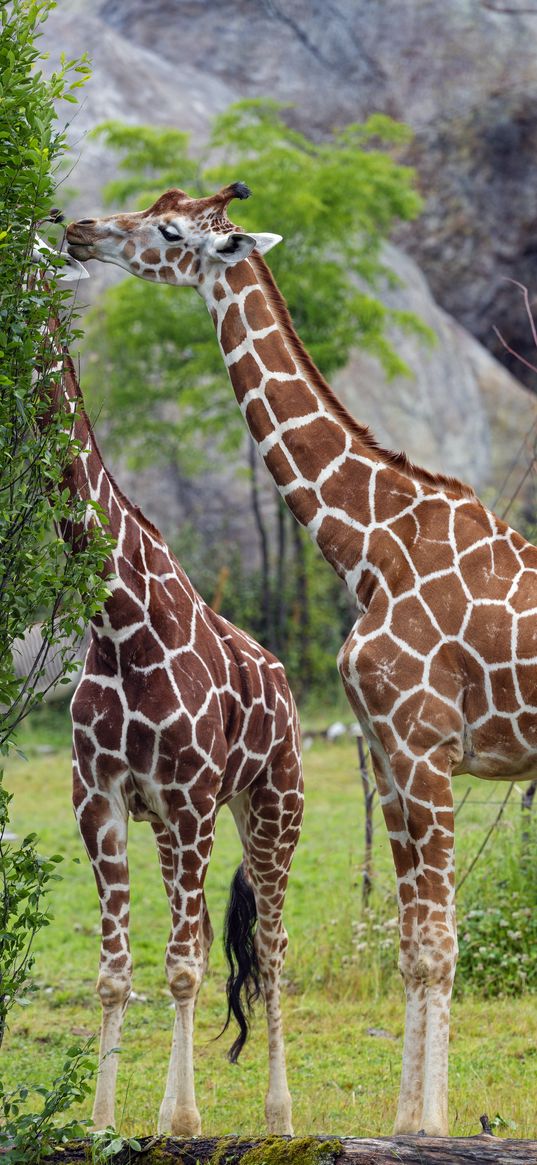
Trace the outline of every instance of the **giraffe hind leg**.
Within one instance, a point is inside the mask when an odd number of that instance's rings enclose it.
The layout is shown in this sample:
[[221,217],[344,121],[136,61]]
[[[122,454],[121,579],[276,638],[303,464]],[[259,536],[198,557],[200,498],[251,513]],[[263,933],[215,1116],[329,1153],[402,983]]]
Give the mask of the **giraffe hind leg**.
[[[196,1001],[208,955],[211,934],[203,888],[214,837],[216,810],[215,798],[208,782],[200,781],[201,791],[192,790],[186,807],[171,807],[165,822],[168,836],[156,833],[161,863],[164,867],[171,912],[171,929],[166,951],[166,971],[170,990],[175,1003],[175,1020],[166,1090],[159,1117],[159,1131],[170,1132],[176,1136],[195,1136],[201,1133],[201,1121],[195,1098],[193,1058],[194,1016]],[[168,872],[173,866],[173,880],[170,885]]]
[[[179,1065],[181,1041],[181,1031],[179,1021],[176,1013],[165,1092],[159,1111],[158,1130],[160,1134],[171,1133],[179,1086]],[[177,874],[178,865],[174,852],[171,835],[165,824],[152,823],[157,846],[162,877],[171,908],[173,906],[174,884]],[[202,951],[202,974],[206,971],[213,938],[213,933],[204,894],[202,894],[200,930],[200,939]],[[191,1123],[198,1128],[199,1118],[192,1114]]]
[[280,1135],[292,1135],[291,1097],[288,1089],[280,998],[280,983],[287,943],[287,935],[283,925],[282,914],[290,867],[300,832],[303,808],[303,791],[300,761],[293,740],[289,736],[275,762],[253,785],[230,804],[241,838],[244,853],[243,874],[253,891],[257,916],[257,926],[254,940],[267,1017],[269,1053],[269,1083],[265,1103],[265,1111],[268,1131]]

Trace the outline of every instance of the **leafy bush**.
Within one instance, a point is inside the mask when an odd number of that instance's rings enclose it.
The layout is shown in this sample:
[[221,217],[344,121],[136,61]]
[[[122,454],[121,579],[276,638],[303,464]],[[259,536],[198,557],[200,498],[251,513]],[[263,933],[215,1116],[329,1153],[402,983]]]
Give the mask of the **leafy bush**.
[[[12,644],[33,621],[43,620],[43,641],[63,655],[64,636],[79,630],[104,601],[107,591],[103,576],[111,542],[100,529],[73,547],[62,537],[62,522],[87,522],[88,504],[72,499],[63,479],[66,466],[80,452],[72,437],[72,416],[59,409],[49,417],[51,395],[61,388],[62,367],[57,355],[59,346],[68,345],[74,335],[66,293],[58,288],[56,276],[63,260],[51,258],[44,277],[36,278],[36,229],[43,231],[55,199],[55,175],[65,149],[65,135],[57,126],[56,102],[63,98],[71,103],[89,71],[85,60],[66,62],[47,81],[39,70],[38,31],[54,5],[53,0],[14,0],[0,5],[0,349],[2,364],[0,379],[0,752],[6,754],[13,745],[17,726],[36,699],[35,685],[45,661],[46,650],[39,653],[25,679],[14,676]],[[47,859],[38,852],[36,834],[30,834],[16,845],[6,842],[10,798],[0,775],[0,1038],[2,1042],[10,1009],[28,993],[35,934],[51,920],[45,899],[55,879],[59,855]],[[5,1162],[37,1162],[58,1141],[81,1129],[76,1121],[56,1128],[55,1116],[86,1095],[92,1067],[84,1048],[71,1048],[62,1071],[49,1088],[44,1084],[37,1090],[43,1101],[39,1113],[29,1111],[29,1091],[23,1083],[9,1093],[0,1081],[0,1108],[4,1118],[0,1146]],[[52,344],[50,320],[59,321]]]
[[[9,1092],[1,1091],[0,1106],[3,1116],[3,1123],[0,1133],[0,1149],[4,1165],[36,1165],[53,1151],[66,1142],[85,1133],[87,1123],[72,1119],[61,1125],[55,1123],[58,1114],[65,1112],[75,1103],[81,1103],[89,1093],[94,1072],[93,1058],[88,1055],[92,1040],[81,1048],[74,1046],[69,1048],[60,1074],[54,1079],[50,1088],[44,1085],[30,1090],[22,1085]],[[42,1104],[39,1112],[27,1111],[28,1101],[32,1092],[40,1096]]]
[[465,885],[462,901],[458,906],[459,958],[456,982],[457,990],[476,989],[484,996],[515,995],[530,990],[537,991],[537,865],[535,861],[537,830],[534,824],[520,835],[511,822],[497,830],[488,850]]
[[[87,515],[87,503],[74,503],[62,482],[65,466],[78,452],[71,436],[72,420],[61,413],[43,423],[51,396],[62,376],[56,352],[58,345],[68,345],[73,336],[71,312],[66,303],[69,293],[59,288],[55,275],[63,260],[54,260],[45,277],[37,280],[34,253],[36,229],[48,217],[54,201],[56,171],[65,148],[65,135],[56,127],[55,103],[62,97],[72,102],[88,71],[84,62],[67,62],[46,81],[38,70],[39,50],[35,43],[53,0],[16,1],[0,7],[0,351],[2,370],[0,377],[0,745],[9,745],[15,727],[34,700],[35,668],[26,682],[15,678],[10,648],[32,622],[45,618],[44,642],[61,644],[63,636],[83,626],[107,594],[100,572],[109,550],[109,541],[98,534],[69,554],[60,532],[62,520],[83,521]],[[53,351],[48,324],[51,317],[59,321]],[[41,656],[36,670],[45,662]]]

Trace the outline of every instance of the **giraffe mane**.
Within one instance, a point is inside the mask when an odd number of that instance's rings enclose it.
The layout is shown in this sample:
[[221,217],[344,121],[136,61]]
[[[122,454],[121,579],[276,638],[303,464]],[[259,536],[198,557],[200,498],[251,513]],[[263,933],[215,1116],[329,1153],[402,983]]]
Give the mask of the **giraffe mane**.
[[390,466],[414,481],[433,488],[444,489],[458,496],[472,499],[476,497],[474,489],[469,485],[452,476],[434,472],[415,465],[403,451],[399,452],[388,450],[381,446],[367,425],[360,424],[345,407],[326,381],[310,356],[295,329],[286,301],[276,283],[270,269],[261,255],[255,250],[250,256],[250,261],[279,327],[299,365],[307,375],[311,383],[332,415],[350,435],[355,436],[358,440]]
[[90,419],[86,411],[82,393],[72,357],[66,349],[62,349],[62,355],[64,363],[64,376],[70,384],[70,389],[78,404],[78,414],[87,429],[93,448],[103,467],[117,497],[147,532],[162,541],[162,535],[155,525],[150,521],[136,505],[131,502],[118,485],[110,471],[105,467]]
[[162,213],[172,212],[181,209],[195,201],[188,196],[184,191],[178,188],[171,188],[164,193],[149,207],[140,213],[141,218],[147,218]]

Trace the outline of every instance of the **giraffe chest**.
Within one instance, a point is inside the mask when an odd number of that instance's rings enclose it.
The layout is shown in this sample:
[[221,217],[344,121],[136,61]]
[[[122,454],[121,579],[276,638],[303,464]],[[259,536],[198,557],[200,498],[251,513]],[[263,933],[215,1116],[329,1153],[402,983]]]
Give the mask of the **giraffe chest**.
[[492,779],[533,778],[537,773],[537,572],[523,571],[518,586],[511,580],[509,596],[499,600],[481,592],[476,598],[463,591],[456,572],[425,582],[419,589],[401,586],[401,593],[387,594],[387,587],[372,589],[367,610],[358,621],[340,656],[340,668],[360,719],[378,729],[392,752],[409,750],[416,754],[433,741],[448,745],[455,771]]

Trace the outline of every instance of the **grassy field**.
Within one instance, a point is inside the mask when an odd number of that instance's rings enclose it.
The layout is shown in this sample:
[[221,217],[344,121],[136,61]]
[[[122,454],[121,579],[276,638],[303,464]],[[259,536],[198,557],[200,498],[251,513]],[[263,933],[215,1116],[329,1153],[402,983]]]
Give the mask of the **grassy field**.
[[[305,755],[306,811],[303,833],[293,868],[285,913],[290,943],[285,975],[284,998],[289,1075],[297,1134],[389,1135],[395,1111],[402,1046],[403,1020],[402,989],[395,968],[395,911],[391,858],[378,809],[375,814],[375,902],[385,921],[364,920],[361,913],[362,796],[353,741],[335,744],[316,743]],[[54,892],[54,923],[39,935],[35,973],[39,988],[27,1006],[15,1010],[2,1052],[5,1084],[49,1081],[60,1066],[67,1047],[99,1029],[99,1005],[94,991],[99,947],[98,905],[94,882],[70,809],[70,763],[67,713],[35,714],[20,737],[27,759],[12,759],[7,768],[6,783],[14,793],[12,824],[18,835],[38,830],[43,853],[63,852],[63,880]],[[480,1113],[503,1117],[506,1135],[537,1138],[537,996],[488,1000],[460,991],[453,1007],[450,1088],[451,1131],[458,1135],[478,1133]],[[131,926],[135,995],[126,1016],[117,1094],[122,1134],[154,1132],[166,1071],[173,1015],[162,966],[169,919],[150,828],[144,824],[132,824],[129,842],[133,894]],[[262,1134],[266,1065],[266,1036],[261,1008],[238,1067],[228,1064],[224,1053],[233,1036],[214,1042],[223,1020],[225,971],[221,946],[217,936],[197,1012],[196,1061],[198,1104],[206,1134]],[[458,819],[458,865],[462,872],[475,853],[503,795],[504,786],[458,778],[455,787],[458,802],[472,788]],[[221,931],[230,878],[241,856],[230,813],[224,810],[218,822],[217,839],[207,881],[207,898],[216,935]],[[514,823],[519,817],[518,797],[512,797],[508,811]]]

